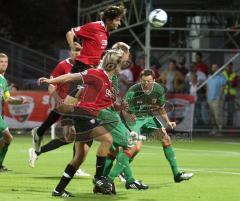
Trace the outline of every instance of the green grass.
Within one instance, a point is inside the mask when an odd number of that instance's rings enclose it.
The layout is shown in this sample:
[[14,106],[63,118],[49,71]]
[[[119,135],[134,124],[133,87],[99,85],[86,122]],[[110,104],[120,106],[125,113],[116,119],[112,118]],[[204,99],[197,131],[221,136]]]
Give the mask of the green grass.
[[[70,201],[91,200],[97,200],[102,201],[109,200],[126,201],[126,200],[149,201],[240,201],[240,141],[235,139],[233,140],[228,139],[222,140],[201,139],[190,142],[186,141],[177,141],[173,144],[176,154],[179,166],[183,169],[195,173],[193,179],[179,184],[173,182],[171,171],[162,151],[160,142],[147,142],[143,148],[141,153],[132,164],[132,168],[136,179],[142,179],[145,183],[150,185],[150,189],[145,191],[125,190],[124,185],[116,179],[117,196],[97,195],[92,194],[92,182],[91,178],[74,178],[67,188],[71,192],[77,197],[65,199]],[[10,172],[0,173],[0,201],[48,201],[61,199],[51,197],[51,192],[58,182],[66,165],[72,157],[72,145],[68,145],[51,152],[41,155],[37,162],[37,166],[33,169],[28,166],[28,149],[31,145],[31,137],[15,136],[15,140],[9,148],[9,151],[5,161],[5,165],[13,170]],[[88,157],[82,168],[93,175],[95,168],[95,155],[97,144],[95,143]]]

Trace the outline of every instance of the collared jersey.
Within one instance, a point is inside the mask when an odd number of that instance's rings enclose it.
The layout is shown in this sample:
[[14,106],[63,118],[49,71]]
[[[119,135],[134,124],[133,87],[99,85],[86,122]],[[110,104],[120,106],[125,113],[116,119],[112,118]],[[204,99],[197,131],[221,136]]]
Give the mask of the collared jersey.
[[76,58],[76,60],[88,65],[98,65],[103,54],[106,48],[107,47],[109,34],[106,29],[104,23],[101,21],[95,21],[97,22],[93,22],[85,24],[85,25],[74,28],[72,28],[72,32],[73,32],[76,38],[78,38],[82,39],[82,49],[80,53]]
[[[59,62],[52,72],[51,75],[53,78],[66,74],[70,73],[73,65],[72,63],[71,65],[70,58],[64,60],[60,62]],[[69,83],[63,83],[61,84],[57,84],[56,87],[56,91],[59,96],[63,99],[66,97],[69,91]]]

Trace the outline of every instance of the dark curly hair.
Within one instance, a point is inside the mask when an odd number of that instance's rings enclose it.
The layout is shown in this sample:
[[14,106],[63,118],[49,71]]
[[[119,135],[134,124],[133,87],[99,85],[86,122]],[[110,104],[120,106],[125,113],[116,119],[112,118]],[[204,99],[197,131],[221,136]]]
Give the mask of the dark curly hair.
[[126,8],[124,6],[120,5],[121,6],[116,6],[112,5],[112,6],[107,7],[104,11],[100,13],[101,18],[105,23],[108,20],[112,20],[116,18],[117,17],[123,17],[121,16],[125,15],[126,11]]

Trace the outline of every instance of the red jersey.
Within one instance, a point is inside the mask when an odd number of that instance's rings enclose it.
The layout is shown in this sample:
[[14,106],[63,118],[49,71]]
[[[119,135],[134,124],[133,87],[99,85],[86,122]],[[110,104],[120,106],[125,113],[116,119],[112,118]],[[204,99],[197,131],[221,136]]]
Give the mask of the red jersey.
[[98,65],[100,62],[101,57],[107,46],[108,42],[109,33],[107,31],[103,22],[101,21],[96,21],[98,22],[93,22],[85,24],[85,25],[74,28],[72,28],[72,31],[76,38],[78,38],[82,39],[82,49],[80,53],[81,54],[76,57],[76,60],[88,65]]
[[112,106],[115,101],[115,96],[113,92],[112,84],[106,73],[105,73],[103,69],[89,69],[80,73],[82,77],[84,85],[84,88],[82,94],[81,92],[81,97],[79,102],[76,107],[78,107],[91,111],[98,112],[98,111]]
[[198,63],[196,64],[197,70],[198,70],[204,73],[206,74],[204,75],[208,75],[208,66],[204,63]]
[[[64,60],[60,62],[59,62],[52,72],[51,75],[54,78],[71,72],[71,71],[73,64],[70,63],[70,58]],[[56,91],[59,96],[63,99],[67,96],[69,89],[69,83],[65,83],[67,84],[57,84],[56,87]]]

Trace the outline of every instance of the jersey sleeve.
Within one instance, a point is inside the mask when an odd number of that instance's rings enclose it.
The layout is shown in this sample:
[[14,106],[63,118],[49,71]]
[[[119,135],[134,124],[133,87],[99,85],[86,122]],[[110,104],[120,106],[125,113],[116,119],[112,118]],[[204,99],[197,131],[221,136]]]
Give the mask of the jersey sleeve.
[[3,99],[6,100],[10,98],[10,94],[8,85],[7,80],[5,80],[3,88]]
[[162,106],[165,104],[166,100],[165,91],[163,87],[161,85],[157,84],[157,86],[155,90],[155,93],[157,93],[157,97],[159,97],[158,100],[159,105]]
[[75,36],[75,37],[80,38],[88,37],[89,36],[89,32],[90,34],[93,30],[92,29],[92,23],[89,23],[87,24],[73,28],[72,27],[72,31]]
[[53,78],[57,77],[64,74],[64,72],[63,68],[62,68],[60,63],[58,64],[57,65],[52,72],[51,75]]
[[82,76],[83,83],[86,84],[94,84],[95,82],[95,78],[94,80],[95,76],[94,77],[95,73],[93,69],[89,69],[87,70],[86,70],[82,72],[78,73]]

